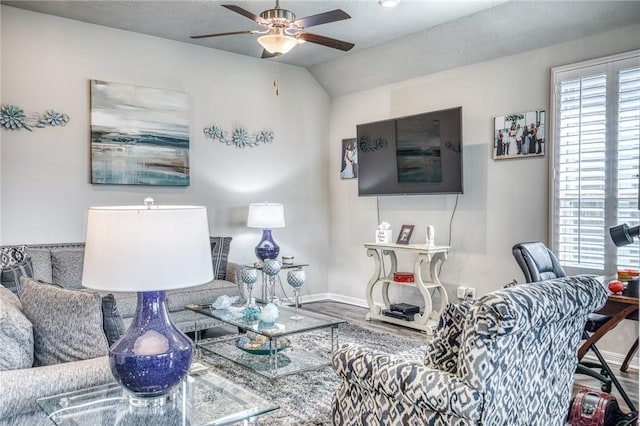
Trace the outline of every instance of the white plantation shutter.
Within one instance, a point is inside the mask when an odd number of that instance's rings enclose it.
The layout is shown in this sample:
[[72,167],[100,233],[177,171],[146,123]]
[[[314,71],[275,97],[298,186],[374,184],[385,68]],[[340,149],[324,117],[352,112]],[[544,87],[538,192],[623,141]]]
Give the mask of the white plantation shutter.
[[[638,143],[640,136],[640,67],[633,67],[620,70],[619,75],[618,100],[618,131],[617,180],[617,223],[639,224],[638,202],[638,170],[640,161]],[[637,243],[618,248],[618,254],[617,263],[619,267],[639,268],[640,264],[640,247]]]
[[621,222],[633,226],[639,224],[640,214],[638,207],[638,175],[640,152],[640,50],[624,55],[553,69],[552,129],[551,136],[553,147],[551,237],[553,250],[569,274],[586,273],[610,274],[623,267],[640,268],[640,242],[617,249],[610,240],[608,228]]

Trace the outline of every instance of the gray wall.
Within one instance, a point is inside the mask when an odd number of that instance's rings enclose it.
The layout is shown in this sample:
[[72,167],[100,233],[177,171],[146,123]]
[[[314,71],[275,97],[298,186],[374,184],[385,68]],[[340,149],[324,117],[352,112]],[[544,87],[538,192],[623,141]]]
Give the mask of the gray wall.
[[[231,260],[251,264],[255,259],[253,248],[259,240],[262,231],[245,227],[247,207],[250,202],[280,202],[284,204],[287,228],[274,230],[274,238],[281,246],[282,254],[292,254],[311,265],[305,294],[326,291],[328,255],[326,232],[328,225],[327,147],[330,98],[306,69],[195,46],[2,6],[2,103],[19,105],[27,113],[54,109],[68,114],[71,119],[67,126],[26,131],[2,131],[2,244],[46,242],[83,241],[87,207],[98,205],[140,204],[147,195],[153,196],[159,204],[204,204],[208,209],[211,235],[233,235]],[[90,78],[187,92],[190,99],[190,151],[191,185],[185,188],[93,185],[89,184]],[[275,132],[274,143],[240,150],[203,137],[203,128],[215,124],[229,131],[242,125],[251,132],[269,128]],[[278,72],[280,83],[280,95],[276,96],[272,82]]]
[[[331,197],[331,259],[328,285],[330,296],[351,303],[365,305],[365,289],[373,273],[374,261],[366,255],[363,243],[372,242],[377,224],[384,220],[392,225],[395,240],[402,224],[415,224],[412,242],[424,243],[426,227],[434,224],[437,244],[447,246],[450,238],[452,247],[440,277],[446,286],[450,300],[454,300],[456,287],[460,285],[475,287],[477,295],[483,295],[517,278],[520,283],[525,280],[510,251],[516,242],[548,239],[548,212],[549,156],[493,161],[491,152],[494,118],[510,113],[549,109],[551,67],[640,48],[640,24],[600,35],[434,74],[333,99],[330,120],[331,161],[329,181]],[[456,195],[358,197],[357,180],[340,180],[341,139],[356,137],[356,124],[448,108],[462,106],[463,128],[464,192],[459,198],[450,233],[449,226],[456,200]],[[637,335],[637,322],[620,325],[607,339],[608,350],[623,356]],[[407,286],[397,286],[394,290],[395,301],[422,302],[416,290]],[[402,255],[399,270],[412,271],[411,258]],[[382,300],[377,288],[377,300]]]

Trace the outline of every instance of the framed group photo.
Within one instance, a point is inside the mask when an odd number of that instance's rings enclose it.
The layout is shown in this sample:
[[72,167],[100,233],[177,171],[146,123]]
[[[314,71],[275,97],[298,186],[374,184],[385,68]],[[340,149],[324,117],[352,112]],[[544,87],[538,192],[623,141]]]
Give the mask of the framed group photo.
[[545,111],[536,111],[513,113],[503,116],[495,117],[494,122],[493,151],[493,159],[498,160],[520,158],[528,158],[544,156],[545,150]]

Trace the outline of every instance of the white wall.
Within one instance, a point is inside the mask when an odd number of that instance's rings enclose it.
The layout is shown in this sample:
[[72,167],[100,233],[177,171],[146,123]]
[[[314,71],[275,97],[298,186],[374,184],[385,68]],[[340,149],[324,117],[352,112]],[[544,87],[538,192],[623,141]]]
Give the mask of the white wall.
[[[305,69],[195,46],[2,6],[2,104],[16,104],[28,112],[42,112],[51,109],[69,114],[68,126],[27,131],[2,131],[1,218],[2,244],[83,241],[87,206],[99,205],[140,204],[147,194],[155,197],[157,203],[187,203],[204,205],[208,208],[211,234],[233,236],[230,259],[241,263],[254,262],[253,248],[260,239],[261,230],[245,228],[247,207],[250,202],[282,202],[285,208],[287,228],[274,230],[274,239],[281,245],[281,253],[295,255],[298,260],[310,263],[308,283],[302,294],[326,292],[328,253],[328,216],[327,155],[329,97]],[[91,185],[89,156],[90,112],[89,79],[96,79],[186,92],[190,97],[190,163],[191,185],[185,188],[165,187]],[[216,124],[229,131],[240,125],[252,132],[267,128],[275,132],[273,144],[241,150],[203,137],[203,128]],[[272,82],[279,72],[280,95],[276,96]]]
[[[549,109],[550,67],[640,48],[640,24],[597,36],[464,67],[333,99],[330,120],[331,159],[329,182],[331,190],[331,258],[329,268],[329,292],[338,299],[365,305],[365,289],[373,273],[373,260],[367,257],[362,244],[372,241],[376,225],[383,220],[393,225],[394,239],[402,224],[415,224],[412,242],[424,242],[426,225],[435,225],[437,244],[447,245],[450,237],[452,249],[442,269],[441,279],[445,282],[450,298],[454,297],[457,285],[474,286],[479,296],[498,288],[515,278],[524,283],[523,276],[511,254],[511,248],[517,242],[548,239],[548,153],[545,157],[494,161],[491,151],[494,117],[509,113]],[[462,105],[463,125],[464,192],[459,198],[450,233],[449,226],[457,195],[357,197],[357,180],[340,180],[341,139],[356,137],[356,124],[436,110]],[[637,323],[621,324],[608,338],[608,350],[624,355],[637,335]],[[415,289],[404,287],[396,290],[396,301],[419,302]],[[404,270],[410,270],[410,260],[399,259]]]

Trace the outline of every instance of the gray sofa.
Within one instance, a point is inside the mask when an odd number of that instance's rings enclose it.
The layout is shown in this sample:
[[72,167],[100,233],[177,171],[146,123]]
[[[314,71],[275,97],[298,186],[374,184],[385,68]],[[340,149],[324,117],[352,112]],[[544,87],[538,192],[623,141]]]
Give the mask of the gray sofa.
[[[0,369],[0,425],[47,425],[51,423],[35,403],[37,398],[53,395],[111,382],[113,378],[109,368],[108,357],[104,355],[54,364],[15,369]],[[186,309],[185,304],[211,304],[220,294],[244,297],[244,292],[237,278],[238,265],[227,261],[231,237],[211,237],[212,259],[214,270],[214,280],[206,284],[184,289],[167,291],[166,299],[170,315],[176,325],[184,332],[197,332],[222,325],[219,321]],[[62,243],[58,244],[35,244],[26,246],[26,252],[30,262],[26,272],[36,280],[54,284],[66,289],[76,289],[86,292],[93,292],[82,287],[81,283],[84,243]],[[113,293],[118,311],[126,327],[130,323],[135,311],[137,298],[136,293]],[[8,326],[5,311],[0,297],[0,327]],[[84,321],[71,313],[69,322]],[[7,282],[4,269],[2,277],[5,287],[11,287]],[[7,298],[14,297],[9,291],[4,291],[5,303]],[[99,302],[105,294],[96,295],[94,291],[92,295]],[[102,319],[103,312],[98,312],[98,318]]]

